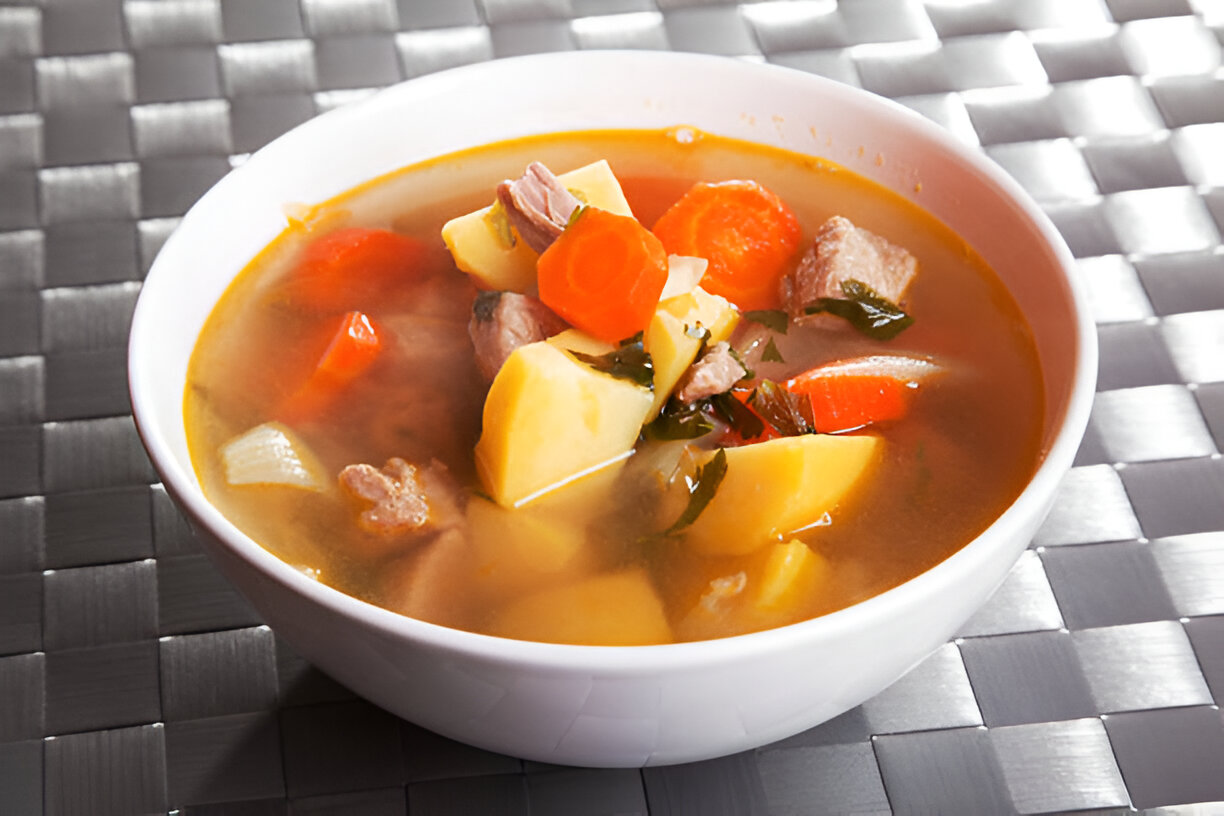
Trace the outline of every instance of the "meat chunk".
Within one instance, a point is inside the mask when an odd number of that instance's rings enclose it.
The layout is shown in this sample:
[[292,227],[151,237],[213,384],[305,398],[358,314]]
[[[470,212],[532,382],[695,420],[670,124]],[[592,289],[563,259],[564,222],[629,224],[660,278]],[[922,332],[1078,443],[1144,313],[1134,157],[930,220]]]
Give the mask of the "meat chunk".
[[523,176],[516,180],[502,182],[497,189],[497,198],[505,209],[511,224],[526,243],[537,252],[543,252],[563,231],[573,213],[582,203],[540,162],[533,162],[527,167]]
[[476,296],[468,329],[474,346],[477,364],[485,378],[491,381],[511,353],[520,346],[545,339],[565,329],[568,324],[537,298],[513,292],[489,292]]
[[730,389],[734,384],[747,375],[747,371],[731,352],[729,343],[722,341],[710,347],[685,373],[677,385],[676,396],[682,403],[688,404],[707,397],[722,393]]
[[788,299],[791,315],[802,316],[805,307],[821,298],[845,299],[842,283],[848,280],[859,280],[891,303],[899,304],[917,273],[917,260],[906,250],[873,233],[858,227],[842,216],[832,216],[818,229],[812,245],[805,253],[788,283],[789,287]]
[[445,530],[457,527],[463,518],[458,488],[453,484],[445,466],[435,460],[423,469],[394,456],[380,470],[369,464],[355,464],[344,467],[339,476],[340,487],[351,496],[367,506],[358,517],[358,527],[369,533],[384,535]]

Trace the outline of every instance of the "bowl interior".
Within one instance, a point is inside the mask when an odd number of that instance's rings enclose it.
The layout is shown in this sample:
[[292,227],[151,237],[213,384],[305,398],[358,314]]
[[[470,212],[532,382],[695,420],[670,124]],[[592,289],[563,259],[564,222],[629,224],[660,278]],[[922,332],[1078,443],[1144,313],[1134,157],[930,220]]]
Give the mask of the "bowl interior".
[[[188,455],[182,413],[187,366],[198,332],[233,276],[284,228],[286,204],[322,202],[363,182],[414,162],[494,141],[551,131],[689,125],[725,136],[761,142],[830,159],[916,202],[963,236],[990,263],[1014,295],[1034,330],[1046,385],[1045,460],[1034,479],[1036,497],[1016,502],[1025,517],[1039,512],[1070,462],[1086,423],[1095,379],[1095,337],[1083,298],[1068,274],[1071,257],[1048,221],[1004,173],[938,127],[889,102],[820,78],[770,66],[674,53],[596,53],[586,52],[504,60],[432,75],[400,85],[306,123],[254,155],[201,199],[167,242],[146,279],[133,322],[129,367],[133,406],[139,431],[166,485],[195,521],[213,531],[249,565],[321,603],[374,625],[428,640],[522,660],[526,649],[544,660],[568,660],[584,650],[594,662],[610,661],[604,649],[519,643],[509,647],[493,638],[449,631],[385,613],[307,580],[264,551],[225,520],[200,494]],[[879,598],[787,630],[845,625],[859,614],[889,614],[890,602]],[[726,648],[708,644],[684,644],[673,647],[630,647],[646,665],[665,651]],[[955,557],[934,570],[950,585],[975,562]],[[767,648],[794,633],[765,632],[734,639]]]

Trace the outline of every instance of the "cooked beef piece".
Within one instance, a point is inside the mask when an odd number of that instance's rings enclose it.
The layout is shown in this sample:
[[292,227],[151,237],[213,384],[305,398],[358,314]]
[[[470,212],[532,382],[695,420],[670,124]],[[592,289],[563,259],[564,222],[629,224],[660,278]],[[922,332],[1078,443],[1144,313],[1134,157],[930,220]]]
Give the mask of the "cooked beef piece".
[[727,339],[730,345],[735,351],[739,359],[750,371],[759,370],[762,364],[766,362],[763,358],[770,342],[777,339],[777,334],[773,329],[752,320],[741,319]]
[[818,229],[812,244],[802,258],[791,278],[784,284],[789,287],[787,298],[791,315],[802,316],[805,307],[824,297],[842,299],[846,297],[841,285],[845,280],[858,280],[892,303],[900,304],[917,271],[917,261],[908,251],[871,232],[857,227],[845,217],[832,216]]
[[443,530],[457,527],[463,520],[459,489],[452,483],[446,467],[434,459],[426,468],[420,468],[394,456],[380,470],[369,464],[348,465],[340,472],[339,483],[347,493],[367,506],[358,516],[358,525],[366,532],[382,535]]
[[545,339],[565,329],[569,325],[537,298],[513,292],[488,292],[478,295],[473,305],[472,316],[469,323],[469,331],[475,350],[476,360],[482,374],[491,381],[511,353],[520,346]]
[[726,632],[730,617],[734,614],[736,601],[742,596],[747,585],[747,575],[743,570],[734,574],[713,579],[702,594],[697,602],[680,620],[677,625],[677,630],[684,639],[710,639]]
[[516,180],[502,182],[497,189],[497,197],[505,209],[510,222],[522,239],[537,252],[543,252],[563,231],[575,209],[582,203],[562,185],[555,175],[539,162],[533,162],[527,167],[523,176]]
[[725,392],[746,375],[747,371],[731,352],[729,344],[724,341],[707,348],[705,352],[682,376],[677,386],[676,397],[683,403],[688,404],[704,398]]

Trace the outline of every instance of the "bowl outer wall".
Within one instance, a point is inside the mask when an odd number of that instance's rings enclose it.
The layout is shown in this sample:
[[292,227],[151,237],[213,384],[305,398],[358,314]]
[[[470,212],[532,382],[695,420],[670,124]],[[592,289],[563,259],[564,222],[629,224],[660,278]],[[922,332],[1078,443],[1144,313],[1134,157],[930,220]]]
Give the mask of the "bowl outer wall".
[[[1096,374],[1095,333],[1065,245],[1045,216],[1004,172],[939,128],[889,101],[798,71],[720,58],[670,53],[576,52],[488,62],[413,80],[308,122],[257,153],[202,198],[167,242],[146,280],[133,321],[129,367],[136,424],[164,483],[226,575],[294,649],[359,693],[400,715],[467,743],[544,761],[596,765],[634,765],[702,759],[766,743],[833,717],[881,690],[946,640],[996,588],[1043,518],[1086,426]],[[1032,322],[1047,378],[1046,458],[1028,487],[996,524],[944,563],[887,593],[828,616],[776,630],[719,641],[650,647],[604,648],[517,642],[454,631],[394,615],[315,583],[247,539],[201,496],[186,453],[181,397],[193,339],[233,274],[284,228],[283,204],[321,201],[400,166],[490,141],[543,132],[621,127],[657,128],[681,124],[829,158],[914,200],[959,232],[995,266]]]

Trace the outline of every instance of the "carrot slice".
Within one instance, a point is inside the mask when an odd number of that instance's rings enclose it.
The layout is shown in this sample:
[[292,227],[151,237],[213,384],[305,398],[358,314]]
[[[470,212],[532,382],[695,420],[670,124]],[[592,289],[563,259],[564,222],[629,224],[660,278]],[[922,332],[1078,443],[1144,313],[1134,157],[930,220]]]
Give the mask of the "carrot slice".
[[791,379],[785,385],[792,393],[805,394],[810,398],[813,412],[813,424],[818,431],[828,433],[851,430],[879,422],[902,418],[907,410],[909,386],[906,381],[891,376],[878,374],[830,375],[817,369]]
[[779,284],[801,240],[801,228],[795,215],[776,195],[754,181],[735,180],[715,183],[698,182],[657,220],[652,230],[670,254],[702,257],[710,262],[701,286],[711,293],[721,295],[743,310],[775,309],[781,302]]
[[292,425],[313,421],[324,413],[350,383],[369,368],[379,356],[383,346],[380,330],[371,318],[359,311],[350,311],[343,316],[328,345],[312,372],[303,383],[284,400],[275,414],[283,422]]
[[667,253],[657,238],[632,218],[587,206],[555,241],[540,256],[537,263],[537,277],[540,299],[570,324],[606,342],[615,343],[645,329],[651,318],[668,275]]
[[293,301],[309,309],[320,311],[341,311],[366,304],[391,290],[396,285],[411,278],[421,265],[427,249],[422,241],[384,229],[351,227],[335,231],[315,240],[306,246],[290,274],[288,290]]

